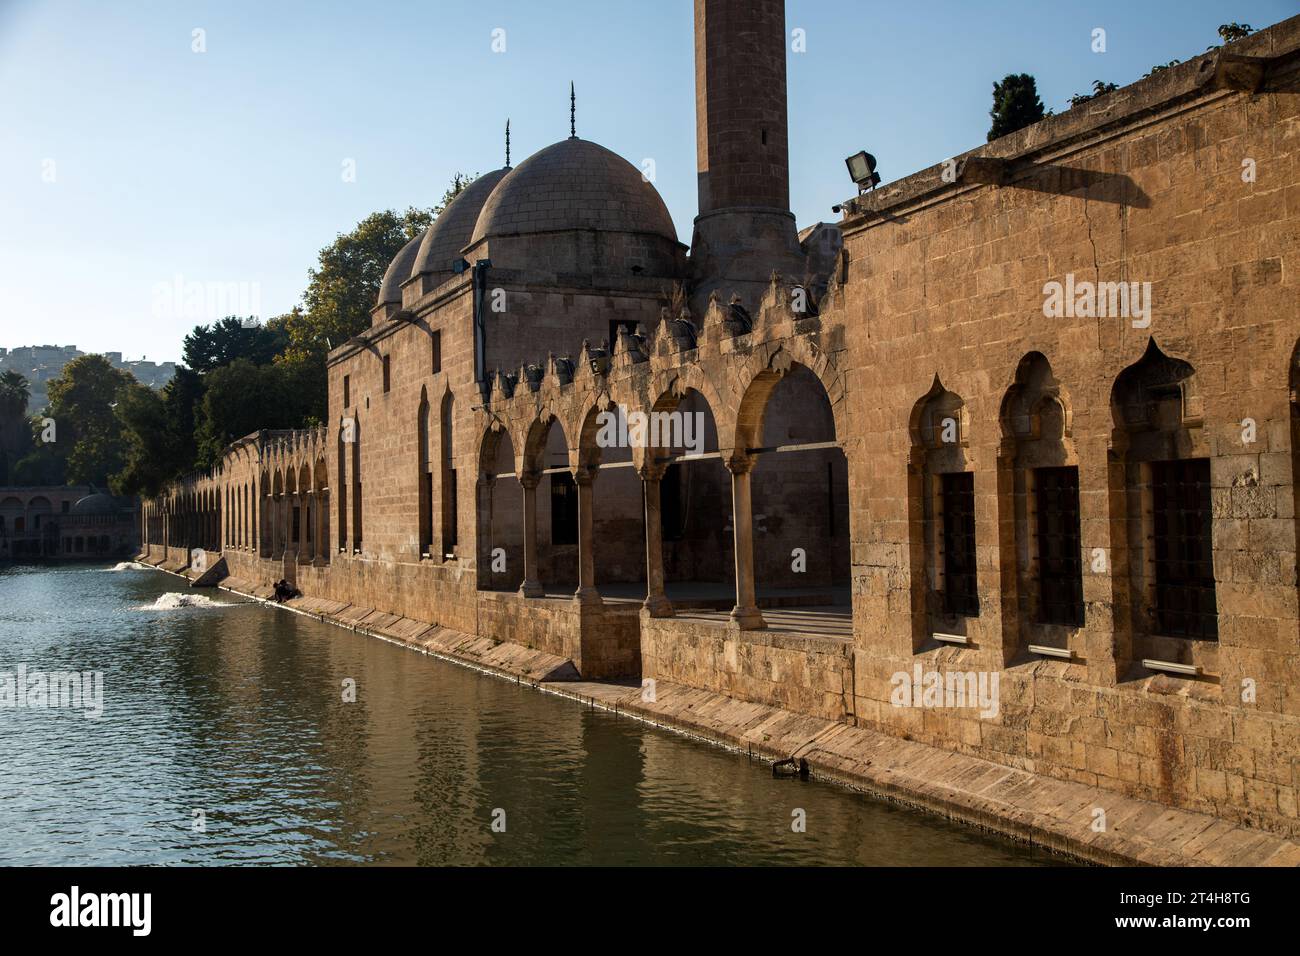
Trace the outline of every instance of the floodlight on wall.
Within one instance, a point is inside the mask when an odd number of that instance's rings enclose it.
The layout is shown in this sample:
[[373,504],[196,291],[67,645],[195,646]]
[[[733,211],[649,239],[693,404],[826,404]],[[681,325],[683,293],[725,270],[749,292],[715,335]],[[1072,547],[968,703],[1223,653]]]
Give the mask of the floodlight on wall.
[[849,157],[845,160],[850,176],[858,186],[860,192],[873,188],[881,182],[881,177],[876,171],[877,164],[874,156],[864,150]]

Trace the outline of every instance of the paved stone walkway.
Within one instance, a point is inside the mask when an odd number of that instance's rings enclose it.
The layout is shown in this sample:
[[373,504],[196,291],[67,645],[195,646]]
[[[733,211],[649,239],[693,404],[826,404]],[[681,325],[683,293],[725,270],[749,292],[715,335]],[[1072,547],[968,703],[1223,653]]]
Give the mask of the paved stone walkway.
[[[1059,780],[872,731],[661,681],[656,682],[653,700],[646,700],[639,684],[581,681],[570,661],[522,646],[478,637],[371,609],[301,597],[287,604],[288,609],[501,676],[535,685],[538,689],[766,758],[804,757],[814,777],[834,781],[1090,862],[1111,865],[1208,866],[1300,866],[1300,843],[1263,831],[1244,828],[1205,814],[1177,809],[1077,783]],[[269,589],[227,577],[220,587],[247,595],[269,598]],[[1105,812],[1105,828],[1093,830],[1098,808]]]

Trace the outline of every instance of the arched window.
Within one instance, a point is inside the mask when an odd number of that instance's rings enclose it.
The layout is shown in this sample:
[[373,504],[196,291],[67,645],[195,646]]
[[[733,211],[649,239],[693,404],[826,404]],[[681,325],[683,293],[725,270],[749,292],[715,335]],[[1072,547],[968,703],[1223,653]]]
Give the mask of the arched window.
[[911,417],[912,448],[909,464],[909,509],[914,538],[920,546],[914,553],[913,586],[917,590],[925,611],[914,646],[918,650],[931,633],[943,632],[944,636],[965,635],[965,619],[978,616],[980,608],[976,560],[974,473],[969,456],[968,417],[962,398],[945,388],[937,376],[929,392],[915,405]]
[[422,390],[417,417],[417,438],[418,442],[417,465],[417,477],[418,499],[417,511],[419,530],[418,557],[430,557],[433,540],[433,471],[431,457],[430,410],[426,392]]
[[1115,498],[1122,503],[1127,549],[1128,593],[1135,657],[1186,663],[1187,651],[1169,638],[1217,641],[1217,607],[1213,553],[1210,458],[1193,368],[1190,363],[1165,355],[1152,339],[1142,359],[1119,374],[1112,390],[1113,441]]
[[352,515],[352,548],[354,554],[360,554],[363,546],[361,452],[361,427],[359,419],[354,416],[350,449],[352,486],[351,493]]
[[346,552],[348,547],[348,494],[347,465],[352,429],[351,419],[345,418],[340,421],[337,442],[337,465],[338,545],[340,552]]
[[1080,628],[1084,622],[1081,531],[1078,462],[1070,435],[1068,395],[1054,376],[1048,359],[1037,351],[1022,358],[1014,380],[1003,400],[1000,416],[1002,436],[998,467],[1008,479],[999,483],[1006,509],[1014,518],[1015,573],[1020,646],[1052,646],[1068,652],[1068,636],[1052,628]]
[[443,397],[440,420],[441,480],[442,488],[441,505],[442,557],[454,559],[458,540],[457,474],[454,455],[454,398],[449,390]]

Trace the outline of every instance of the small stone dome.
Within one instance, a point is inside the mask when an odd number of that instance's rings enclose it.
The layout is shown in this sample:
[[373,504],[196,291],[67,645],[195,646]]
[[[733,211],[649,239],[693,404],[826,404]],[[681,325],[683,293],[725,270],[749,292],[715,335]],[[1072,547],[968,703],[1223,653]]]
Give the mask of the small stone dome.
[[486,238],[575,230],[649,234],[677,242],[676,229],[662,198],[636,167],[613,152],[593,142],[572,137],[545,148],[529,157],[504,179],[487,200],[479,216],[470,245]]
[[[461,258],[461,250],[468,245],[483,207],[495,188],[511,170],[507,168],[501,168],[480,176],[468,185],[443,210],[423,235],[409,273],[412,278],[421,274],[450,274],[456,261]],[[408,276],[403,276],[401,281],[405,281]]]
[[116,498],[106,493],[93,493],[76,501],[70,508],[70,514],[77,516],[87,516],[113,514],[119,510],[119,504]]
[[390,263],[383,277],[376,305],[395,304],[400,305],[402,300],[401,285],[409,276],[421,240],[433,228],[431,227],[406,243]]

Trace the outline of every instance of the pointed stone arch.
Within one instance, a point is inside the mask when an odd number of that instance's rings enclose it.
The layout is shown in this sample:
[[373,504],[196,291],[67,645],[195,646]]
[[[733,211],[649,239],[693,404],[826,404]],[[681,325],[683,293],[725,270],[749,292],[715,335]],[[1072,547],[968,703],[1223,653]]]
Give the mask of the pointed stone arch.
[[415,557],[417,561],[432,557],[434,533],[433,525],[434,503],[434,474],[433,449],[435,444],[427,386],[422,384],[415,417],[416,442],[417,498],[416,518],[417,522],[417,549]]
[[1213,547],[1213,475],[1196,370],[1190,362],[1166,353],[1151,336],[1142,357],[1118,373],[1111,390],[1112,431],[1110,453],[1109,486],[1111,506],[1112,574],[1116,592],[1115,655],[1117,674],[1121,676],[1141,660],[1152,659],[1215,669],[1217,660],[1218,616]]
[[981,608],[976,565],[974,467],[970,452],[971,437],[968,409],[961,396],[947,388],[936,373],[929,389],[914,404],[909,415],[910,454],[908,465],[908,502],[913,610],[913,652],[933,647],[935,633],[968,637]]
[[843,381],[832,360],[802,336],[775,343],[768,343],[754,352],[740,369],[738,377],[745,385],[736,409],[735,446],[742,448],[761,444],[762,416],[772,392],[783,378],[796,368],[805,369],[818,382],[830,409],[836,440],[843,444],[847,429]]
[[1002,437],[998,453],[999,550],[1003,587],[1004,660],[1029,653],[1030,646],[1056,648],[1069,659],[1085,657],[1081,629],[1084,624],[1083,576],[1079,462],[1073,440],[1073,413],[1068,389],[1056,378],[1049,359],[1040,351],[1030,351],[1019,361],[1013,381],[1003,395],[998,416]]

